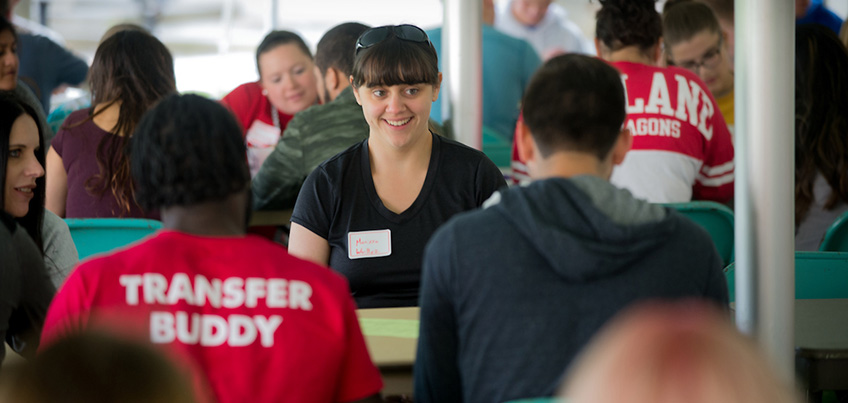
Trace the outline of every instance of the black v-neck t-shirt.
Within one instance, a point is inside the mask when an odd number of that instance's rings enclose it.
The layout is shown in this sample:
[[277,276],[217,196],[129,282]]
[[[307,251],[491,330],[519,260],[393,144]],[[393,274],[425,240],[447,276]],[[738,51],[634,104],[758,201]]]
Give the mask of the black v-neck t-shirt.
[[[353,295],[359,308],[417,306],[423,252],[425,245],[435,230],[455,214],[478,207],[505,183],[502,173],[482,152],[445,138],[432,134],[433,142],[428,171],[419,195],[409,208],[398,214],[385,207],[377,194],[371,173],[367,139],[351,147],[321,164],[309,175],[300,191],[291,220],[327,240],[330,246],[329,266],[347,277]],[[349,249],[351,241],[355,243],[362,233],[375,235],[381,242],[377,256],[364,256],[358,244]]]

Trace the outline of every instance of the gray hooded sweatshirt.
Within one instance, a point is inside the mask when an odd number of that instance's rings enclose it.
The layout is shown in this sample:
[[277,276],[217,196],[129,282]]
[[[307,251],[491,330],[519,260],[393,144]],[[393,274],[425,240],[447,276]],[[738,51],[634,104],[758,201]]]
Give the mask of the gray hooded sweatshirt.
[[621,309],[639,300],[704,298],[726,308],[728,296],[720,258],[707,232],[674,210],[633,198],[628,191],[619,189],[599,177],[581,176],[570,179],[553,178],[496,193],[481,209],[456,216],[437,231],[431,239],[425,252],[420,297],[421,317],[418,349],[415,366],[415,399],[419,402],[500,402],[514,399],[553,395],[568,364],[597,331]]

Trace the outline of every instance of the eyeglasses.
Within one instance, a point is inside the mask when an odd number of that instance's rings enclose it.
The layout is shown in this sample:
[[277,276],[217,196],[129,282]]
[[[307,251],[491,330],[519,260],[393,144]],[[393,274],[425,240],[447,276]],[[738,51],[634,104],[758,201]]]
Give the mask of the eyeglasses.
[[682,62],[677,64],[680,67],[691,71],[697,74],[702,66],[711,69],[716,67],[722,59],[721,50],[722,42],[722,38],[719,37],[717,44],[705,53],[699,60]]
[[390,33],[400,39],[413,42],[422,43],[429,42],[429,38],[423,30],[416,26],[408,24],[393,26],[383,26],[369,29],[358,38],[356,43],[355,56],[362,49],[371,47],[383,41],[388,38]]

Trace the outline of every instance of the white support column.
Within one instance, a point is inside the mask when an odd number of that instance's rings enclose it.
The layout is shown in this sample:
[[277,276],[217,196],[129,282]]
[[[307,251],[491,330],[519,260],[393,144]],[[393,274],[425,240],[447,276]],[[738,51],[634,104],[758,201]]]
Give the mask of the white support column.
[[440,95],[449,104],[452,130],[457,140],[476,149],[482,149],[482,2],[478,0],[444,0],[443,47],[442,55],[445,80]]
[[740,330],[755,337],[767,353],[780,376],[790,383],[794,378],[794,116],[794,3],[788,0],[743,0],[736,2],[735,22],[736,40],[735,58],[736,160],[735,204],[736,219],[736,320]]
[[270,30],[277,30],[279,26],[279,0],[270,0],[270,19],[269,23],[270,25]]

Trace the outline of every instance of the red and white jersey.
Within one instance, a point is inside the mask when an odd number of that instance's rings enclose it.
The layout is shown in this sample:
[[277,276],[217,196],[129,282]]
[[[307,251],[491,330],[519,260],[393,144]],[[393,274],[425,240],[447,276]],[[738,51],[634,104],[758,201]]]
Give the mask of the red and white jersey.
[[337,402],[358,400],[378,393],[382,387],[381,375],[371,361],[362,336],[346,280],[329,269],[292,257],[280,246],[255,236],[227,238],[203,237],[177,232],[165,231],[135,246],[107,256],[86,261],[71,274],[52,302],[43,328],[42,347],[69,333],[91,328],[101,329],[161,346],[176,362],[195,370],[195,386],[201,398],[219,402]]
[[[511,180],[511,184],[521,184],[528,183],[531,181],[526,164],[520,158],[517,147],[517,143],[513,140],[511,159],[511,171],[512,169]],[[516,126],[513,138],[517,138],[517,133],[519,125],[523,123],[523,112],[519,116]]]
[[[633,134],[633,145],[622,164],[615,167],[610,181],[615,185],[629,190],[638,198],[658,203],[681,202],[693,200],[710,200],[725,203],[732,199],[734,182],[734,149],[731,134],[712,96],[698,77],[687,70],[674,67],[664,68],[629,62],[616,62],[611,64],[620,70],[627,95],[627,115],[624,126]],[[524,162],[520,161],[514,143],[512,161],[513,181],[517,183],[529,180]]]
[[617,186],[628,189],[637,197],[653,202],[683,202],[693,200],[709,200],[725,203],[732,199],[734,182],[734,150],[731,134],[712,96],[698,77],[689,71],[674,67],[664,68],[629,62],[613,62],[613,66],[619,69],[626,92],[627,101],[625,126],[633,134],[633,145],[621,165],[615,167],[610,181]]

